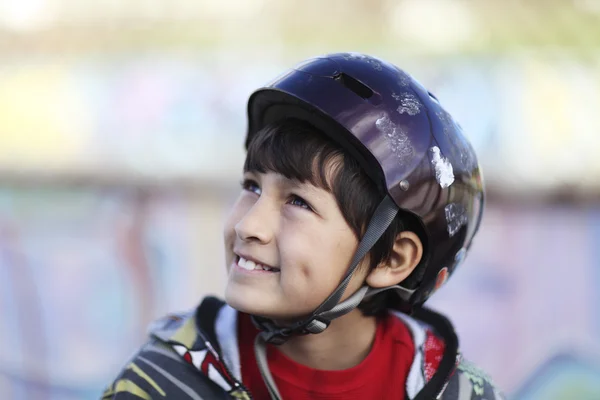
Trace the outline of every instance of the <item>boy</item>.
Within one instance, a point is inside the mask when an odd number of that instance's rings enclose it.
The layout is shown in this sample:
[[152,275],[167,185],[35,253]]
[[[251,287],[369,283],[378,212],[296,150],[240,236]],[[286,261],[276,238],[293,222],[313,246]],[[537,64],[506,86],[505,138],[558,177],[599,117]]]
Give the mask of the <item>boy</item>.
[[248,104],[249,127],[246,142],[247,151],[241,192],[224,229],[228,279],[224,302],[209,296],[192,313],[160,319],[151,329],[150,341],[140,350],[104,394],[105,399],[189,398],[194,399],[439,399],[450,400],[503,398],[487,377],[460,357],[456,335],[448,319],[421,306],[447,279],[463,259],[478,228],[482,214],[484,197],[481,173],[474,153],[459,127],[431,93],[399,68],[371,56],[344,53],[308,60],[251,95]]

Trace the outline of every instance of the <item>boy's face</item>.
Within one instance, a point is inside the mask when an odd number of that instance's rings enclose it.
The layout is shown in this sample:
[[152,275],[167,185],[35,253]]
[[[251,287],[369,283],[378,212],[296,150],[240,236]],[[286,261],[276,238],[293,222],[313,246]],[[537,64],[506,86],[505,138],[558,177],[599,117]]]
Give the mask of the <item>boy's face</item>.
[[[332,194],[309,183],[298,183],[273,172],[262,173],[246,171],[241,193],[232,210],[224,229],[228,281],[225,292],[226,301],[239,311],[279,320],[291,320],[310,314],[332,293],[341,281],[358,246],[357,238],[345,220]],[[367,274],[367,268],[358,268],[345,292],[344,299],[356,291],[363,283]],[[249,259],[273,269],[269,271],[244,261]]]

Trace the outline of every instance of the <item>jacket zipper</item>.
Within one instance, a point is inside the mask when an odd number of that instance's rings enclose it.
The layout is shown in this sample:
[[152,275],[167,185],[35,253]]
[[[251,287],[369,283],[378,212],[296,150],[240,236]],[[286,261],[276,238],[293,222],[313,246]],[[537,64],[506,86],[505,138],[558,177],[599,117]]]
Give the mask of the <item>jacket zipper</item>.
[[248,396],[250,400],[253,400],[253,396],[246,386],[234,376],[232,372],[224,361],[223,355],[219,352],[215,350],[214,346],[212,344],[203,334],[199,332],[199,336],[201,336],[208,350],[215,354],[220,364],[224,368],[228,375],[233,381],[235,388],[243,390]]
[[239,389],[243,390],[248,396],[250,400],[253,400],[253,397],[251,393],[248,389],[242,382],[237,380],[227,366],[222,360],[220,353],[219,356],[219,360],[226,371],[230,377],[232,377],[235,386]]

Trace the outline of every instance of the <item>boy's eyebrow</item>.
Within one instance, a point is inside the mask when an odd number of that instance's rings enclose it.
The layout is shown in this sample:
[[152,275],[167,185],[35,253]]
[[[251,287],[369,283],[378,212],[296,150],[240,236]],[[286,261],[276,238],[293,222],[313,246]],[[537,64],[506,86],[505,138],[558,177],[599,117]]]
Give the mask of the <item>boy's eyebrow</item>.
[[282,186],[290,188],[297,188],[305,190],[312,192],[316,195],[322,195],[322,191],[326,190],[325,189],[318,187],[307,181],[305,182],[301,182],[296,179],[290,179],[284,176],[279,176],[278,179],[282,185]]

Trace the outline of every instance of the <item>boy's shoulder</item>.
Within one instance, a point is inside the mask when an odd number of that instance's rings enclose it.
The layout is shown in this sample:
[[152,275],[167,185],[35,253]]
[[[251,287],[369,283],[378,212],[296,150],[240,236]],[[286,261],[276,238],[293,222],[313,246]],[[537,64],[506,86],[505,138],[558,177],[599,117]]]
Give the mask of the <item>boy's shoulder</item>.
[[[407,378],[407,395],[413,399],[421,399],[427,393],[428,397],[443,400],[505,400],[504,396],[492,381],[491,377],[473,363],[464,358],[458,349],[456,340],[452,346],[453,339],[448,334],[448,326],[445,330],[438,322],[441,315],[431,310],[422,310],[418,318],[393,310],[393,314],[402,319],[410,330],[415,348],[415,356]],[[441,390],[442,394],[438,398],[435,393],[439,393]],[[421,319],[424,315],[428,318]]]
[[117,377],[106,389],[101,398],[105,400],[112,399],[123,400],[136,399],[175,398],[184,397],[198,400],[205,399],[225,399],[229,398],[224,391],[208,379],[199,374],[175,352],[170,345],[154,339],[145,344],[126,364]]
[[[191,335],[195,335],[195,309],[186,312],[178,313],[172,313],[155,320],[148,325],[147,332],[148,336],[157,338],[166,342],[171,340],[175,336],[188,342]],[[188,336],[188,341],[183,338]]]
[[197,309],[189,312],[177,314],[170,314],[151,323],[148,330],[149,340],[129,360],[116,378],[107,388],[102,396],[102,400],[113,399],[122,400],[133,399],[175,398],[184,397],[194,399],[223,399],[232,398],[206,375],[197,373],[199,369],[203,369],[206,357],[200,357],[208,351],[206,343],[198,334],[195,317]]
[[488,374],[471,362],[461,357],[454,374],[453,374],[441,396],[440,400],[505,400],[505,396],[496,386],[491,378]]

